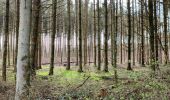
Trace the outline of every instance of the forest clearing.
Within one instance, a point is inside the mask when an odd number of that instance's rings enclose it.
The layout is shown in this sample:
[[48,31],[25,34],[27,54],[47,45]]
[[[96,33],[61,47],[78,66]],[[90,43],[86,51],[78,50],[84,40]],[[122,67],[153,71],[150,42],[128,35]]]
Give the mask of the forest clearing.
[[0,0],[0,83],[0,100],[170,100],[170,0]]

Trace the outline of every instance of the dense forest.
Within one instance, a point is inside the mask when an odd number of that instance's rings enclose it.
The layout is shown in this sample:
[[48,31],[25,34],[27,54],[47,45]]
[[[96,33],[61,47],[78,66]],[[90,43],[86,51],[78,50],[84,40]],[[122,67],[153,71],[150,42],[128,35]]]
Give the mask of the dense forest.
[[170,100],[170,17],[170,0],[0,0],[0,74],[0,100]]

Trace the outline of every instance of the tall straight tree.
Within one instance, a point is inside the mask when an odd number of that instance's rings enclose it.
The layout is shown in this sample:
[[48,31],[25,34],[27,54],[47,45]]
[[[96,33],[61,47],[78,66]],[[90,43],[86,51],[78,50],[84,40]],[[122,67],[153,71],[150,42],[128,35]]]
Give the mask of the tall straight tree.
[[167,31],[168,27],[167,29],[167,23],[168,9],[168,5],[167,7],[168,3],[168,0],[163,0],[163,4],[164,18],[164,32],[165,42],[164,46],[165,44],[165,64],[167,64],[169,59],[168,54],[168,42]]
[[104,63],[104,71],[107,72],[108,72],[108,52],[107,54],[108,48],[108,42],[107,44],[108,36],[108,12],[107,8],[108,4],[107,5],[107,0],[104,0],[105,10],[105,27],[104,40],[104,52],[105,56]]
[[14,68],[14,72],[16,72],[16,65],[17,61],[18,47],[18,43],[19,29],[19,20],[20,10],[19,12],[20,4],[20,0],[18,0],[16,1],[17,5],[16,3],[17,6],[16,11],[16,41],[15,54],[15,61]]
[[21,0],[20,3],[20,21],[19,28],[20,26],[19,33],[19,39],[18,50],[17,68],[17,72],[16,89],[15,100],[23,100],[24,96],[25,98],[27,94],[28,96],[28,90],[30,83],[30,74],[29,57],[30,40],[31,24],[31,15],[32,1],[30,0]]
[[94,4],[94,17],[93,15],[94,19],[94,65],[96,68],[96,54],[97,56],[96,49],[96,8],[95,10],[96,6],[96,5],[95,1],[97,0],[93,0]]
[[[118,17],[114,15],[117,15],[118,8],[117,4],[118,6],[118,2],[116,1],[117,2],[116,5],[116,14],[115,11],[115,1],[112,0],[110,1],[111,5],[110,3],[111,7],[111,64],[114,68],[114,71],[115,81],[117,85],[117,69],[116,71],[117,63],[117,58],[116,60],[117,56],[117,29],[115,30],[116,29],[114,28],[118,28],[114,26],[117,25],[117,23],[118,19],[114,17]],[[116,23],[115,25],[115,21],[116,19]]]
[[121,29],[120,27],[121,31],[121,44],[120,53],[121,51],[120,55],[121,57],[120,58],[120,62],[122,65],[123,61],[123,41],[122,43],[123,37],[123,6],[122,1],[124,0],[121,0],[120,3],[120,7],[121,21]]
[[97,0],[97,12],[98,10],[97,14],[98,20],[97,18],[98,30],[98,34],[97,32],[98,36],[98,70],[102,69],[101,68],[101,49],[100,51],[101,47],[101,43],[100,45],[101,41],[101,37],[100,30],[100,13],[99,2],[100,4],[99,0]]
[[9,0],[6,0],[6,10],[5,17],[4,30],[4,35],[5,39],[4,37],[4,43],[3,47],[4,47],[3,51],[3,55],[2,68],[2,80],[5,81],[6,81],[6,67],[7,53],[7,46],[9,31]]
[[151,67],[155,72],[155,63],[154,65],[155,61],[155,52],[154,47],[155,43],[154,38],[155,37],[154,32],[153,16],[153,0],[148,0],[149,14],[149,23],[150,37],[150,57]]
[[133,15],[132,20],[133,18],[132,22],[133,20],[133,33],[132,31],[133,35],[132,38],[133,44],[132,48],[133,46],[133,65],[135,65],[135,7],[134,9],[135,5],[135,0],[132,0],[132,11]]
[[88,29],[88,5],[89,1],[87,0],[85,0],[84,13],[84,25],[83,23],[84,29],[83,33],[84,43],[84,65],[88,64],[87,63],[87,50],[88,46],[87,48],[87,43]]
[[113,67],[114,65],[114,60],[115,62],[114,57],[114,50],[115,52],[114,45],[115,41],[114,40],[115,28],[115,24],[114,26],[115,22],[115,1],[112,0],[110,1],[111,5],[111,63]]
[[31,45],[30,56],[30,60],[31,74],[34,75],[36,74],[36,66],[37,68],[36,63],[37,59],[36,61],[37,58],[36,55],[38,54],[35,54],[39,52],[34,52],[37,50],[38,44],[39,29],[39,21],[40,15],[39,17],[40,13],[40,6],[41,0],[34,0],[33,3],[33,24],[34,22],[33,26],[33,30],[31,38]]
[[57,0],[53,0],[52,3],[53,1],[52,12],[52,20],[53,18],[52,24],[52,28],[51,41],[51,53],[50,64],[50,68],[49,75],[53,75],[54,71],[53,73],[54,65],[54,51],[55,45],[54,44],[55,40],[56,28],[56,12],[57,4]]
[[[116,46],[117,48],[116,44],[117,40],[116,42],[116,29],[115,31],[116,27],[116,22],[115,24],[116,20],[116,16],[117,8],[116,10],[115,8],[115,1],[111,0],[110,2],[111,8],[110,6],[111,12],[111,17],[110,15],[111,21],[111,65],[115,67],[117,66],[115,65],[116,63],[114,62],[118,61],[114,58],[116,58],[116,53],[117,49]],[[116,11],[115,13],[115,9]]]
[[154,19],[155,33],[155,59],[156,63],[155,67],[158,68],[159,66],[158,61],[159,55],[158,51],[159,47],[158,44],[158,40],[159,36],[157,32],[157,25],[158,27],[157,22],[157,0],[154,0]]
[[67,55],[68,53],[67,60],[67,65],[66,70],[70,70],[70,42],[71,28],[71,19],[70,6],[70,0],[67,0],[67,7],[68,21],[68,28],[67,41],[67,50],[68,48],[67,53],[68,51]]
[[78,49],[78,0],[75,0],[75,4],[76,12],[76,20],[75,18],[76,22],[75,24],[76,24],[75,26],[76,30],[75,28],[76,36],[76,64],[77,66],[79,61],[77,60],[79,60]]
[[142,32],[141,39],[141,43],[142,43],[141,47],[142,45],[141,50],[141,58],[142,56],[141,61],[142,59],[141,63],[143,67],[144,65],[144,20],[143,16],[144,18],[143,13],[144,7],[143,9],[144,5],[144,1],[142,0],[141,3],[141,34]]
[[83,72],[82,65],[82,26],[81,28],[82,24],[81,26],[82,22],[81,16],[82,14],[81,9],[81,5],[82,3],[81,2],[83,1],[79,0],[79,67],[78,72]]
[[128,65],[127,70],[132,70],[131,65],[131,13],[130,0],[127,1],[128,17]]
[[114,13],[115,17],[114,15],[115,19],[115,27],[114,40],[114,66],[116,69],[117,65],[117,41],[118,27],[118,0],[116,0],[116,6],[115,4],[115,0],[113,3],[115,7],[114,8],[116,12],[114,12],[115,14]]

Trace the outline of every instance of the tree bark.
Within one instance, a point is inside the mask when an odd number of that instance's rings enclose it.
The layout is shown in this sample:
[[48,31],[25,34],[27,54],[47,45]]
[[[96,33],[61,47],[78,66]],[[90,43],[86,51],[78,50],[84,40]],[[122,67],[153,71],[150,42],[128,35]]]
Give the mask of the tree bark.
[[5,16],[4,29],[4,42],[3,47],[4,47],[3,51],[3,55],[2,68],[2,80],[5,81],[6,81],[6,67],[7,63],[6,65],[7,59],[7,46],[9,31],[9,0],[6,0],[6,11]]
[[30,60],[31,74],[32,75],[34,76],[36,73],[36,68],[39,66],[36,66],[37,61],[36,63],[37,60],[38,62],[37,57],[37,53],[38,53],[37,51],[38,47],[37,49],[38,45],[39,30],[39,24],[40,20],[39,22],[40,14],[40,6],[41,0],[34,0],[33,3],[33,30],[31,38],[31,45],[30,56]]
[[52,16],[53,21],[52,22],[52,28],[51,41],[51,53],[50,64],[50,68],[49,75],[53,75],[54,73],[54,69],[53,71],[54,67],[54,51],[55,45],[54,45],[56,30],[56,12],[57,4],[57,0],[53,0],[52,2],[53,2]]
[[167,23],[168,9],[167,11],[168,8],[167,3],[168,5],[168,0],[163,0],[163,8],[164,14],[163,12],[164,16],[164,32],[165,42],[164,46],[165,44],[165,64],[168,64],[169,57],[168,54],[168,39],[167,35],[168,37],[167,32]]
[[131,11],[130,4],[130,0],[128,0],[127,4],[128,10],[128,65],[127,70],[132,70],[131,65]]
[[154,67],[158,68],[159,67],[158,60],[159,56],[158,58],[159,54],[158,51],[159,47],[158,44],[158,40],[159,36],[157,32],[157,4],[156,0],[154,0],[154,19],[155,29],[154,27],[155,31],[155,56],[156,66]]
[[143,12],[144,8],[143,10],[144,2],[145,1],[141,1],[141,34],[142,32],[141,41],[142,45],[141,46],[141,58],[142,56],[141,60],[143,60],[141,62],[142,66],[145,66],[144,61],[144,41],[145,43],[144,38],[144,23]]
[[30,74],[29,57],[29,50],[30,44],[29,46],[30,40],[31,24],[31,10],[32,4],[31,0],[21,0],[20,3],[20,21],[19,28],[20,26],[19,33],[19,42],[18,46],[17,67],[17,72],[16,89],[15,100],[24,100],[22,99],[28,96],[28,90],[30,83]]
[[83,1],[79,0],[79,68],[78,72],[83,72],[82,65],[82,27],[81,23],[82,25],[81,21],[82,23],[81,14],[82,16],[81,8],[82,4],[81,6],[82,3],[81,2]]
[[96,5],[95,0],[93,1],[94,3],[94,16],[93,14],[94,20],[94,65],[96,68],[96,54],[97,56],[96,49]]
[[68,29],[67,42],[67,47],[68,51],[67,49],[68,54],[67,59],[67,65],[66,70],[70,70],[70,41],[71,27],[71,21],[70,8],[70,0],[67,0],[67,8],[68,22]]
[[107,72],[108,72],[108,52],[107,54],[108,48],[108,42],[107,44],[108,38],[108,15],[107,4],[107,0],[104,0],[105,12],[105,27],[104,40],[104,53],[105,57],[104,62],[104,71]]
[[97,19],[98,23],[97,21],[98,25],[98,70],[102,69],[101,68],[101,43],[100,45],[101,41],[100,26],[100,13],[99,2],[100,4],[99,0],[97,0],[97,6],[98,14],[97,12],[98,16],[98,21]]
[[76,8],[76,28],[75,26],[76,30],[76,65],[78,65],[79,61],[78,47],[78,2],[79,1],[75,0]]
[[155,44],[154,37],[155,39],[154,30],[153,17],[153,0],[148,0],[149,12],[149,22],[150,36],[150,59],[151,67],[155,72],[155,63],[154,65],[155,61],[155,54],[154,56],[155,53],[155,49],[154,51],[155,47],[154,49]]

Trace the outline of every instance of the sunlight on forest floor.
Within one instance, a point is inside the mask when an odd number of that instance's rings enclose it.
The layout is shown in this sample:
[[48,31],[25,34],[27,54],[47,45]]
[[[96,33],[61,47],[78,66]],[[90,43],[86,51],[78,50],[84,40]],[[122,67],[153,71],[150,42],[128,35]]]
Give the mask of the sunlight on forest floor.
[[[87,69],[92,69],[96,69],[95,68],[91,66],[83,70],[85,70],[86,71],[82,73],[78,73],[76,69],[77,68],[76,66],[72,66],[70,71],[65,70],[65,67],[55,67],[54,70],[54,75],[52,76],[48,76],[49,66],[43,66],[42,69],[38,70],[36,78],[32,81],[30,92],[30,96],[33,100],[38,98],[41,99],[46,100],[48,99],[53,100],[60,99],[64,100],[73,99],[88,99],[105,98],[106,100],[115,99],[130,99],[135,100],[140,99],[147,100],[145,99],[160,100],[169,100],[170,98],[170,67],[168,67],[164,66],[160,68],[162,70],[158,73],[156,73],[155,77],[151,77],[151,72],[149,68],[148,67],[142,68],[144,67],[137,67],[132,71],[128,71],[124,68],[117,68],[118,76],[118,83],[116,86],[113,72],[114,74],[114,69],[111,68],[109,72],[107,73],[102,72],[104,71],[91,71]],[[8,70],[7,77],[8,81],[6,85],[4,82],[0,82],[0,96],[2,96],[5,98],[9,97],[13,98],[15,89],[15,84],[13,84],[15,80],[13,70],[14,69],[10,68]]]

